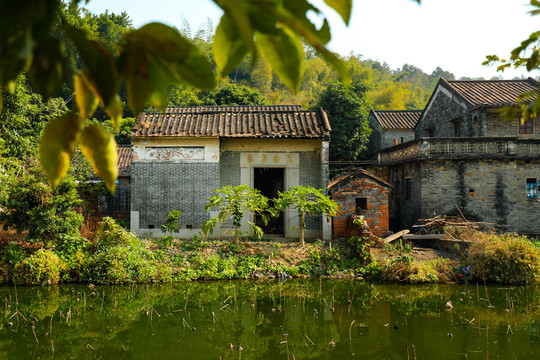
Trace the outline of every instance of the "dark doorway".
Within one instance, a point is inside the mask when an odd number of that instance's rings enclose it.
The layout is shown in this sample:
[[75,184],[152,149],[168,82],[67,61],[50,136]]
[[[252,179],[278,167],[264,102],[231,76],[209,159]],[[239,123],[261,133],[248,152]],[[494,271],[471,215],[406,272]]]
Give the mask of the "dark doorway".
[[[284,191],[284,178],[285,168],[254,168],[254,188],[259,190],[262,195],[266,196],[269,200],[269,206],[273,206],[273,201],[278,195],[278,191]],[[265,235],[284,235],[284,216],[282,212],[279,217],[271,218],[266,226],[258,215],[256,218],[256,224],[262,228]]]

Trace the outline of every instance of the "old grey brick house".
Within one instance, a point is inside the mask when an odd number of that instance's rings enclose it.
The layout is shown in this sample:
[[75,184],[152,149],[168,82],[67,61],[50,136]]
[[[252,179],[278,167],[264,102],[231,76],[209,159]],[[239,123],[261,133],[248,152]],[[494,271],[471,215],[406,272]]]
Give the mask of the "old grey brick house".
[[540,167],[540,125],[537,118],[522,123],[520,117],[508,122],[503,120],[497,111],[503,106],[517,106],[516,99],[519,94],[539,88],[535,80],[447,81],[441,78],[415,128],[415,140],[383,150],[379,154],[379,167],[376,172],[394,186],[390,198],[390,219],[393,230],[411,227],[418,219],[438,215],[463,213],[470,220],[490,222],[500,229],[532,234],[540,234],[540,195],[539,191]]
[[371,109],[369,116],[369,125],[372,130],[368,144],[367,155],[369,158],[376,156],[377,152],[383,149],[416,139],[414,129],[422,113],[422,110],[379,110]]
[[[138,117],[132,134],[133,152],[131,168],[131,230],[141,234],[161,236],[160,227],[170,210],[182,210],[180,237],[191,237],[200,231],[203,224],[212,214],[204,210],[206,200],[214,190],[226,185],[236,186],[242,184],[257,188],[265,195],[271,197],[279,190],[284,190],[297,185],[307,185],[319,188],[326,188],[328,176],[328,146],[330,126],[324,110],[308,111],[299,106],[210,106],[204,107],[169,108],[163,113],[143,113]],[[266,227],[265,234],[298,237],[298,219],[293,209]],[[308,238],[329,238],[331,233],[325,222],[318,217],[309,219],[306,234]],[[221,230],[222,235],[231,236],[231,230],[223,226]]]

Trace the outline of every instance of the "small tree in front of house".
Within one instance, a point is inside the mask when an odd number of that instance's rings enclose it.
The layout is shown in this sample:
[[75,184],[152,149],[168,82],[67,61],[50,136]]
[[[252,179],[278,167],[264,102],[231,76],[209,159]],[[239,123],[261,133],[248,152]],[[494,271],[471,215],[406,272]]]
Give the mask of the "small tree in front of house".
[[[214,190],[213,195],[207,199],[208,203],[204,209],[208,211],[214,208],[219,211],[218,215],[206,221],[203,227],[203,233],[207,235],[212,232],[217,224],[226,222],[229,218],[232,219],[234,227],[234,243],[239,245],[241,222],[246,212],[255,215],[260,214],[265,224],[267,223],[267,216],[265,212],[268,207],[268,199],[257,190],[245,185],[240,185],[235,187],[229,186],[225,186],[220,189]],[[253,222],[248,221],[256,236],[260,239],[263,234],[263,230]]]
[[182,212],[178,210],[171,210],[168,215],[165,221],[161,226],[161,231],[165,234],[170,233],[166,237],[165,235],[163,239],[166,246],[172,245],[173,233],[180,231],[179,224],[179,219],[181,215],[182,217]]
[[335,216],[337,212],[337,203],[325,194],[323,189],[318,189],[308,186],[298,186],[294,187],[291,187],[288,191],[280,192],[278,198],[274,200],[274,212],[280,212],[291,206],[295,208],[298,212],[300,223],[300,245],[305,247],[305,220],[307,215],[318,215],[326,213],[330,216]]

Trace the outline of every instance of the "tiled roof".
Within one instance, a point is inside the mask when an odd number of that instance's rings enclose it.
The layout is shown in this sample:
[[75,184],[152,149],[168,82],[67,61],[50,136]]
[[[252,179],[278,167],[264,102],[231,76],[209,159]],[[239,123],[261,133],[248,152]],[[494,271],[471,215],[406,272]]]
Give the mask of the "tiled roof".
[[166,108],[165,113],[142,113],[136,120],[131,137],[224,137],[247,138],[273,138],[277,137],[288,138],[329,138],[331,128],[324,110],[312,111],[305,110],[299,105],[277,105],[273,106],[211,106]]
[[422,113],[422,110],[371,110],[374,116],[384,129],[413,130],[420,117]]
[[456,81],[447,81],[441,78],[441,83],[445,83],[454,91],[459,95],[467,102],[474,107],[490,107],[513,106],[518,104],[516,100],[519,95],[532,90],[538,91],[538,84],[535,80],[531,78],[524,80],[478,80]]
[[132,153],[132,149],[131,145],[118,145],[117,151],[118,159],[119,176],[130,176],[131,170]]
[[346,180],[354,178],[358,176],[358,175],[362,175],[370,178],[380,183],[384,186],[388,187],[392,187],[389,183],[382,179],[362,169],[352,169],[354,170],[344,172],[331,180],[328,185],[328,189],[331,189]]

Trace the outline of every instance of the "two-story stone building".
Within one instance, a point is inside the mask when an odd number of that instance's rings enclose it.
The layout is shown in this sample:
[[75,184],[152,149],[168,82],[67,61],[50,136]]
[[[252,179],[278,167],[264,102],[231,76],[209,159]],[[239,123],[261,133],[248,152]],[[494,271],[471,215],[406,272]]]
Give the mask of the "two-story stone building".
[[[328,180],[328,146],[330,126],[324,110],[308,111],[299,106],[207,106],[203,107],[169,108],[163,113],[143,113],[138,117],[132,134],[133,154],[131,169],[131,230],[144,234],[161,236],[160,227],[171,210],[181,210],[183,214],[180,219],[181,230],[177,237],[191,237],[201,231],[203,223],[214,214],[205,210],[206,200],[214,190],[227,185],[235,186],[245,184],[258,189],[268,197],[274,196],[278,190],[282,191],[298,185],[326,188]],[[265,230],[266,235],[278,235],[290,238],[297,237],[299,232],[297,212],[291,208],[281,218],[274,221]],[[321,217],[313,217],[307,220],[306,238],[329,238],[331,233],[326,221],[322,221]],[[221,230],[223,235],[231,237],[231,230],[224,225]],[[243,230],[250,229],[245,223]]]
[[540,234],[540,199],[538,190],[540,178],[540,130],[537,119],[504,121],[497,111],[503,106],[517,106],[516,99],[519,94],[538,90],[538,83],[533,80],[447,81],[441,78],[415,128],[416,140],[380,151],[377,173],[394,187],[390,197],[390,211],[391,225],[395,230],[412,226],[418,219],[447,214],[457,215],[461,213],[471,220],[488,222],[503,230],[534,234]]

